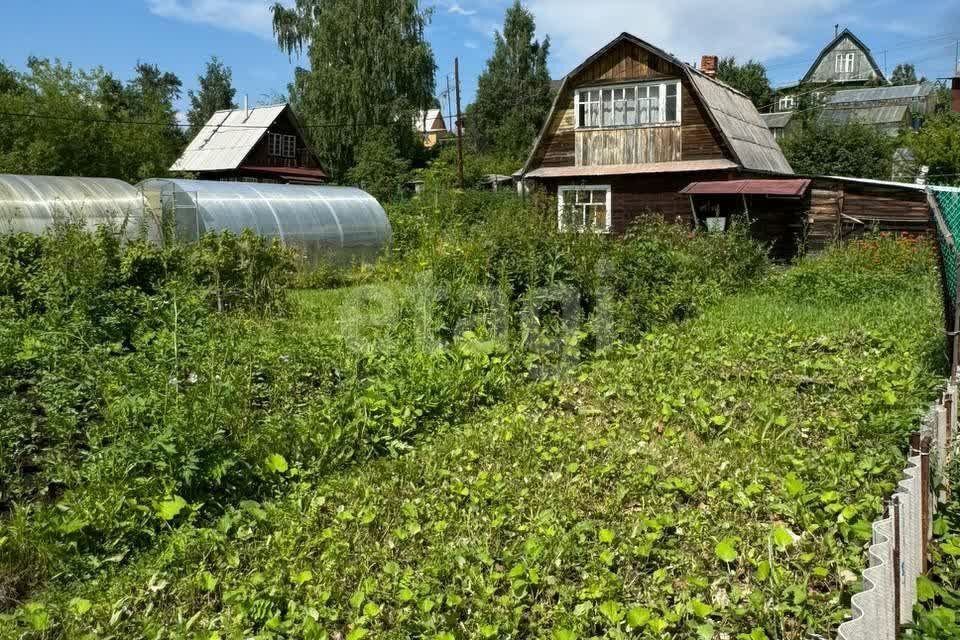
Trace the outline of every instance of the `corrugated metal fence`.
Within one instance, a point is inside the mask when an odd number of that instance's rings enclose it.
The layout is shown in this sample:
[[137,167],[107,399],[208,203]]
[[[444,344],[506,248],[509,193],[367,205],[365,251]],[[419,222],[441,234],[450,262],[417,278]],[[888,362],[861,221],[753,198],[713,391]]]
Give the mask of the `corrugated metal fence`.
[[917,598],[916,586],[918,577],[927,570],[927,547],[932,535],[933,513],[946,495],[934,495],[935,488],[945,482],[944,470],[953,454],[952,434],[957,417],[957,387],[951,383],[921,422],[921,430],[911,438],[911,452],[901,480],[896,491],[887,502],[883,518],[873,523],[873,541],[868,550],[869,567],[863,572],[863,590],[851,599],[852,617],[838,628],[838,640],[896,640],[901,626],[912,622],[912,610]]
[[[935,496],[935,487],[947,485],[945,470],[955,451],[953,435],[957,422],[957,377],[954,376],[946,391],[922,420],[921,430],[911,438],[911,452],[897,490],[886,503],[883,518],[873,523],[873,540],[868,550],[868,567],[862,575],[863,590],[851,599],[852,617],[838,628],[838,640],[896,640],[901,626],[912,623],[912,610],[917,598],[917,578],[927,570],[927,546],[932,537],[932,521],[936,509],[946,498],[945,492]],[[951,367],[954,372],[960,362],[958,301],[960,297],[958,270],[960,263],[960,188],[930,187],[927,191],[927,199],[938,237],[948,344],[952,353]]]

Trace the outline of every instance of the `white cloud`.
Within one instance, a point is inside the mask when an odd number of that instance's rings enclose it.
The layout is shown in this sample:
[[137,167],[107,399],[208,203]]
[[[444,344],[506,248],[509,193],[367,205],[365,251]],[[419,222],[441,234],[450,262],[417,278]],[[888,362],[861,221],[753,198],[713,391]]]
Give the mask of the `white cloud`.
[[581,0],[528,0],[529,7],[535,15],[539,32],[550,35],[554,74],[566,73],[621,32],[627,31],[689,62],[698,61],[703,54],[735,55],[740,59],[755,58],[765,60],[796,54],[809,43],[800,30],[823,22],[823,43],[832,36],[834,22],[830,18],[850,4],[851,0],[733,0],[722,2],[715,0],[676,0],[666,3],[638,3],[634,0],[592,0],[586,8]]
[[471,40],[467,40],[463,43],[466,48],[471,49],[476,49],[480,46],[477,43]]
[[450,5],[448,9],[448,13],[461,15],[466,16],[471,16],[476,14],[478,12],[476,10],[468,9],[463,8],[459,3],[454,2],[454,3]]
[[264,39],[272,39],[272,14],[270,8],[276,0],[147,0],[149,11],[158,16],[196,24],[203,24],[223,29],[253,34]]

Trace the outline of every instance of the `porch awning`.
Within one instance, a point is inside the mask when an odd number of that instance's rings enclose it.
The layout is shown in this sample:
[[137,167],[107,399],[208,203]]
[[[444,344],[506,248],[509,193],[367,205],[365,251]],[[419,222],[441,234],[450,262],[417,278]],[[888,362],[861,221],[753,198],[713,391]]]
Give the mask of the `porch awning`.
[[811,181],[807,179],[744,179],[742,180],[693,182],[679,192],[688,195],[765,195],[787,197],[801,197],[807,190]]

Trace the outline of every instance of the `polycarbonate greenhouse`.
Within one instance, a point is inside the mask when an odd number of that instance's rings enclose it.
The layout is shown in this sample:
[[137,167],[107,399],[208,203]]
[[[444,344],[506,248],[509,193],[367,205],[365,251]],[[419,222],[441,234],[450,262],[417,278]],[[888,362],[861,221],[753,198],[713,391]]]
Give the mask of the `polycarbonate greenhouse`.
[[120,180],[105,178],[89,178],[0,174],[0,232],[42,234],[57,219],[82,219],[88,228],[105,225],[129,237],[138,231],[143,211],[142,197],[136,188]]
[[283,244],[303,252],[308,262],[315,263],[322,255],[337,262],[371,259],[390,243],[392,231],[385,212],[377,200],[362,190],[346,187],[310,186],[261,183],[207,181],[175,179],[148,179],[138,186],[153,219],[159,219],[158,212],[167,220],[172,213],[175,220],[178,239],[188,242],[196,240],[206,232],[230,231],[238,234],[248,228],[264,237],[280,239]]

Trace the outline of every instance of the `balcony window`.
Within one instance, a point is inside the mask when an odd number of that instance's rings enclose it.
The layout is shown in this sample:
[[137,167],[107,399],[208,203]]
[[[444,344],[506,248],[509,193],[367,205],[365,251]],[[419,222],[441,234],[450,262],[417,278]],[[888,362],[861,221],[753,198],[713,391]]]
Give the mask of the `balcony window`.
[[680,117],[679,101],[680,95],[679,80],[654,83],[641,83],[604,88],[589,88],[576,91],[576,103],[577,125],[580,128],[608,128],[679,123]]

